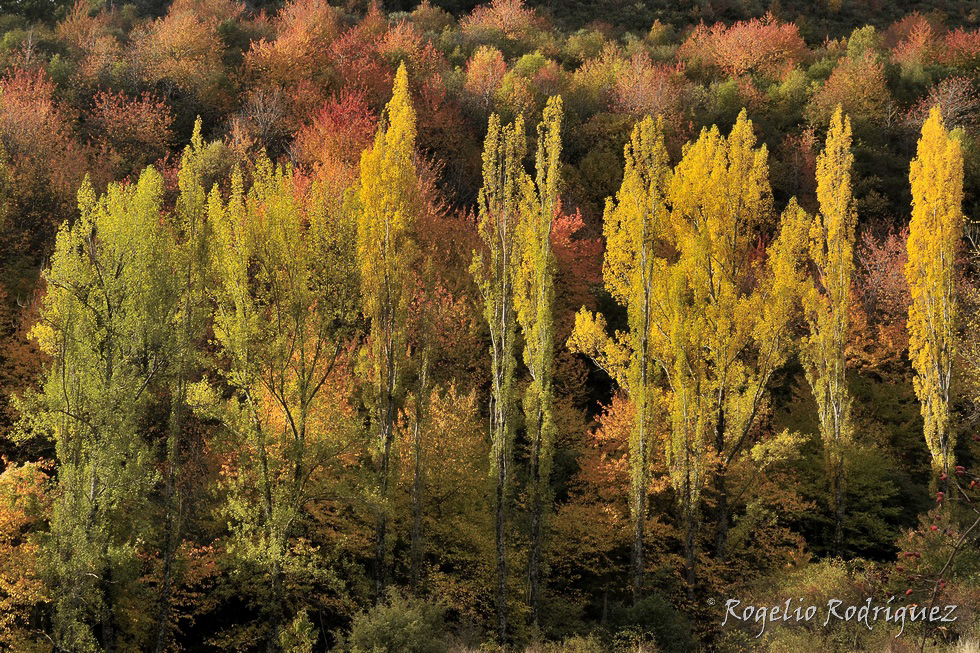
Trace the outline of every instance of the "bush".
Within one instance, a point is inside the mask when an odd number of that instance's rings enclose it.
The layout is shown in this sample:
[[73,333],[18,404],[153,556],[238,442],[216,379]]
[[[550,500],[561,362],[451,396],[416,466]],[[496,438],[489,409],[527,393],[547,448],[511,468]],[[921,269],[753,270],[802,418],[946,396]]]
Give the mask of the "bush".
[[408,596],[396,590],[390,590],[384,602],[354,617],[349,635],[346,641],[342,638],[335,649],[336,653],[446,653],[448,649],[444,619],[445,609],[443,605]]
[[650,592],[634,606],[626,606],[622,604],[614,604],[610,606],[609,622],[613,629],[619,631],[618,640],[627,639],[633,646],[652,639],[656,644],[658,651],[669,652],[681,652],[690,650],[693,645],[690,625],[685,617],[674,609],[668,601],[658,594]]

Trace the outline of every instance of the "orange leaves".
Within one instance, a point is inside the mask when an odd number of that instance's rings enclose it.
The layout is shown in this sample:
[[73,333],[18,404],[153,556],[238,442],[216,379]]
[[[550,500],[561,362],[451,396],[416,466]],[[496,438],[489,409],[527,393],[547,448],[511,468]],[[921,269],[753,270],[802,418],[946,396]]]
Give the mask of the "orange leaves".
[[710,28],[700,25],[681,46],[677,53],[680,59],[692,62],[698,62],[711,68],[716,68],[731,76],[739,76],[753,71],[776,77],[800,62],[806,52],[806,46],[795,25],[777,21],[770,12],[762,18],[737,22],[729,28],[720,22]]
[[222,46],[215,18],[207,15],[201,16],[189,8],[177,11],[173,10],[164,17],[153,22],[146,33],[142,46],[150,81],[164,80],[185,91],[194,93],[201,97],[217,92],[217,81],[223,69],[221,58]]
[[4,458],[0,463],[5,468],[0,474],[0,647],[5,648],[26,641],[32,608],[45,599],[44,587],[38,575],[38,544],[28,535],[39,528],[51,510],[44,463],[11,464]]
[[14,206],[14,227],[24,227],[23,236],[33,240],[45,240],[51,233],[54,222],[67,217],[67,212],[74,209],[74,195],[88,165],[84,151],[73,138],[71,131],[71,118],[54,100],[55,85],[43,70],[12,69],[0,79],[0,139],[11,163],[11,186]]
[[306,79],[319,81],[330,68],[324,65],[328,60],[326,55],[330,44],[339,35],[341,28],[337,11],[326,3],[315,0],[299,0],[286,5],[276,20],[277,34],[275,40],[255,42],[245,58],[246,75],[257,83],[271,87],[282,86],[293,86]]
[[95,105],[90,119],[95,142],[112,168],[117,178],[135,172],[167,154],[172,118],[167,104],[147,93],[135,98],[129,98],[123,93],[116,94],[102,91],[95,95]]
[[863,232],[856,253],[857,282],[855,288],[860,299],[860,305],[853,305],[853,309],[864,309],[853,317],[850,357],[856,358],[859,364],[879,365],[883,362],[898,360],[908,345],[908,334],[905,323],[911,298],[904,271],[907,260],[907,247],[908,229],[904,228],[900,231],[891,230],[878,239],[869,231]]
[[28,148],[39,140],[49,138],[55,134],[64,134],[68,129],[67,121],[55,103],[53,96],[55,87],[49,76],[42,70],[13,69],[5,74],[0,81],[0,127],[8,153],[13,156],[20,150]]
[[502,53],[498,49],[488,46],[481,46],[466,63],[464,87],[468,92],[472,94],[485,111],[489,111],[492,106],[494,96],[507,70],[507,66]]
[[523,0],[493,0],[492,2],[476,7],[473,12],[461,19],[460,24],[465,38],[472,41],[485,42],[503,38],[515,41],[524,41],[530,39],[533,33],[543,27],[543,21],[535,12],[525,6]]
[[892,56],[896,62],[904,65],[917,64],[922,65],[932,63],[938,53],[939,40],[936,28],[931,24],[929,20],[916,11],[893,25],[883,34],[883,44],[892,49]]

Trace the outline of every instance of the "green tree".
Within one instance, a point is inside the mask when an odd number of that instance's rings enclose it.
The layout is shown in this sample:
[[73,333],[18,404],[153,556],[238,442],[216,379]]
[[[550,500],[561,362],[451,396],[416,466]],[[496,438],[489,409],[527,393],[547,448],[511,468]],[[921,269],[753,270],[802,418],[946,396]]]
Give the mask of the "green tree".
[[327,201],[318,182],[303,193],[291,169],[274,165],[264,156],[256,162],[252,185],[246,194],[242,174],[236,170],[226,204],[215,186],[208,199],[208,219],[215,234],[212,287],[215,303],[214,332],[219,349],[229,362],[224,379],[235,393],[230,401],[221,403],[203,385],[195,389],[195,401],[213,407],[235,437],[238,470],[231,479],[227,511],[232,527],[231,549],[236,558],[263,570],[262,624],[266,651],[277,651],[285,618],[287,574],[328,576],[330,570],[317,567],[316,559],[294,540],[312,493],[312,481],[356,436],[357,425],[344,414],[345,397],[333,389],[334,381],[348,364],[358,326],[359,305],[354,222],[348,212],[331,210],[337,203]]
[[150,493],[156,479],[151,446],[143,434],[147,410],[175,353],[174,326],[179,294],[173,281],[170,255],[175,246],[160,220],[164,181],[154,169],[148,167],[135,185],[113,185],[99,198],[87,179],[78,194],[80,218],[59,230],[50,269],[44,274],[48,289],[41,308],[41,321],[31,332],[52,362],[45,379],[40,403],[54,435],[58,466],[58,494],[51,520],[51,535],[46,554],[54,594],[53,637],[58,649],[76,651],[113,650],[133,634],[128,628],[139,621],[137,614],[121,614],[122,600],[139,592],[139,558],[151,526],[146,517]]
[[415,282],[413,271],[418,256],[415,241],[415,223],[419,209],[418,178],[415,161],[416,117],[409,92],[406,68],[403,63],[396,74],[392,98],[385,110],[372,147],[363,153],[361,163],[360,213],[357,229],[357,253],[360,271],[363,312],[370,322],[370,363],[375,396],[375,425],[377,432],[377,463],[379,475],[379,503],[376,537],[376,595],[381,598],[386,583],[387,533],[392,456],[397,414],[404,392],[402,373],[407,364],[406,320]]
[[198,368],[198,349],[209,316],[206,288],[211,233],[206,219],[207,195],[203,180],[206,147],[201,134],[202,121],[198,118],[190,144],[184,150],[178,175],[179,194],[171,222],[175,243],[171,259],[178,298],[178,309],[174,321],[175,354],[171,362],[168,377],[171,389],[171,410],[167,433],[164,475],[164,517],[161,578],[155,648],[157,653],[164,653],[171,637],[171,623],[170,618],[174,580],[174,564],[186,514],[180,491],[182,438],[188,410],[187,395],[192,376]]

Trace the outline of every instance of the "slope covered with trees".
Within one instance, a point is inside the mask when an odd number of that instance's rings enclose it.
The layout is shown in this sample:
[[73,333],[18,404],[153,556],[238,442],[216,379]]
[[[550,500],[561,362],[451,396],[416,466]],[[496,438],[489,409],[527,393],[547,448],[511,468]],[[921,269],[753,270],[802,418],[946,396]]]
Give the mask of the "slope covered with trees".
[[[64,4],[25,1],[0,5],[0,648],[15,651],[474,651],[483,646],[518,651],[954,650],[980,638],[980,435],[980,289],[976,217],[980,202],[980,16],[970,3],[729,3],[591,3],[370,5],[302,0],[273,5],[216,0]],[[820,605],[959,606],[955,623],[876,622],[758,624],[724,617],[733,597],[746,605]]]

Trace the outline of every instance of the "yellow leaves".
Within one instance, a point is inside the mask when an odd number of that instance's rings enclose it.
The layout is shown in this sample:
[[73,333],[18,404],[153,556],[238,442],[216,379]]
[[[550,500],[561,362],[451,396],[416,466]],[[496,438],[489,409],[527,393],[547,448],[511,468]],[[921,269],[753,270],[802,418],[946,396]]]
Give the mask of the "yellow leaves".
[[642,296],[650,284],[655,247],[667,226],[667,208],[665,204],[665,193],[671,176],[664,139],[662,119],[654,120],[648,116],[634,127],[630,142],[624,147],[625,161],[623,182],[615,201],[608,199],[604,216],[603,229],[608,249],[603,264],[603,276],[606,287],[616,300],[630,310],[630,329],[642,328]]
[[750,456],[759,471],[772,465],[793,460],[799,455],[800,448],[806,443],[808,436],[797,432],[792,432],[785,428],[780,434],[756,444],[750,449]]
[[913,385],[921,403],[926,438],[936,470],[948,471],[953,462],[954,433],[949,429],[949,388],[955,347],[955,331],[958,315],[955,293],[954,259],[963,231],[963,156],[960,143],[948,133],[943,124],[939,107],[934,107],[923,127],[916,158],[911,162],[912,216],[909,230],[908,259],[905,270],[912,300],[909,310],[910,357],[916,372]]
[[362,153],[361,164],[360,214],[358,221],[357,239],[365,313],[373,319],[391,321],[384,329],[393,333],[395,323],[403,323],[408,301],[408,280],[415,256],[413,233],[418,208],[417,173],[415,163],[415,114],[409,94],[406,69],[402,63],[396,76],[392,99],[387,106],[372,147]]
[[851,123],[839,105],[832,117],[825,148],[817,157],[817,194],[820,210],[812,220],[793,202],[786,212],[793,210],[798,217],[793,219],[784,214],[784,220],[798,220],[802,225],[809,221],[809,229],[800,235],[806,240],[808,253],[816,272],[816,280],[808,277],[801,284],[802,308],[809,332],[803,343],[801,359],[816,402],[820,432],[830,469],[833,485],[839,488],[843,480],[842,449],[851,438],[850,410],[851,403],[846,380],[845,352],[848,339],[856,207],[852,196],[851,173],[853,158],[851,151]]
[[614,378],[621,387],[629,390],[628,371],[631,359],[631,349],[621,341],[614,340],[607,335],[607,326],[604,316],[598,313],[593,313],[583,308],[575,314],[575,323],[567,344],[571,351],[586,355],[598,366]]

